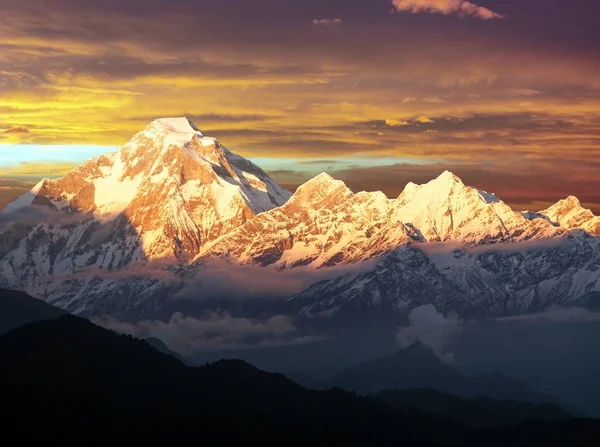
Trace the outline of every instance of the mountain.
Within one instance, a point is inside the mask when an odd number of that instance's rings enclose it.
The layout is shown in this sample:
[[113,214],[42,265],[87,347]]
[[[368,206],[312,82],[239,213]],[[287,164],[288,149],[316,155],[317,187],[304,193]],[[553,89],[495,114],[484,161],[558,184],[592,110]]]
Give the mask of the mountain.
[[558,202],[554,205],[544,210],[538,212],[537,215],[541,216],[555,225],[570,229],[581,229],[594,236],[600,236],[600,217],[594,215],[590,210],[583,207],[578,199],[574,196],[570,196],[565,199]]
[[76,386],[108,383],[112,384],[137,382],[150,383],[165,374],[174,378],[185,374],[185,366],[172,356],[161,353],[144,341],[120,335],[97,326],[85,319],[69,315],[53,320],[42,321],[22,326],[0,336],[0,355],[5,365],[11,366],[2,369],[0,376],[4,381],[42,383],[53,384],[57,386]]
[[558,406],[551,404],[534,404],[522,402],[516,402],[505,400],[501,401],[481,397],[468,399],[461,398],[432,389],[416,389],[418,390],[386,391],[376,394],[375,397],[401,410],[417,409],[425,413],[438,415],[442,418],[462,423],[480,429],[495,426],[502,426],[517,425],[530,420],[541,420],[559,422],[572,420],[573,416]]
[[433,388],[450,392],[461,390],[465,382],[465,378],[439,359],[431,350],[420,343],[416,342],[406,348],[400,350],[392,355],[357,365],[341,372],[325,382],[324,386],[337,387],[356,392],[363,395],[372,394],[386,390],[396,390],[422,388]]
[[176,352],[172,351],[163,341],[157,338],[153,337],[148,338],[144,339],[148,344],[160,352],[166,354],[170,355],[183,362],[185,362],[185,360],[181,355]]
[[534,392],[521,381],[498,374],[479,375],[471,377],[464,376],[438,358],[433,351],[419,341],[391,355],[354,366],[338,374],[326,381],[325,386],[334,386],[366,395],[385,391],[430,388],[466,398],[484,397],[488,399],[535,403],[550,403],[566,407],[556,397]]
[[188,367],[171,356],[157,351],[143,341],[104,330],[81,318],[67,315],[56,320],[33,323],[18,328],[0,337],[0,357],[4,360],[0,373],[0,389],[7,412],[3,419],[5,436],[18,433],[30,439],[52,439],[75,440],[85,439],[158,440],[249,441],[263,444],[304,443],[316,439],[325,442],[341,441],[359,445],[408,443],[417,446],[523,445],[520,441],[534,437],[537,441],[526,445],[551,445],[552,439],[560,439],[570,445],[592,445],[600,439],[600,430],[596,421],[553,422],[549,431],[547,423],[533,422],[512,428],[505,427],[489,431],[477,431],[437,415],[430,415],[411,409],[399,409],[397,399],[390,404],[381,399],[361,397],[339,390],[309,391],[278,374],[266,373],[242,361],[221,361],[196,368]]
[[562,234],[564,230],[554,228],[542,220],[528,220],[520,213],[513,210],[493,194],[464,185],[461,179],[449,171],[445,171],[437,178],[423,185],[408,184],[397,200],[397,212],[404,222],[408,222],[421,233],[426,242],[447,241],[456,241],[467,244],[475,244],[485,242],[510,242],[552,237]]
[[[51,302],[76,313],[94,312],[89,302],[99,287],[106,297],[110,292],[124,294],[124,289],[136,289],[129,295],[132,299],[143,290],[160,287],[157,281],[140,280],[138,284],[118,282],[119,275],[113,275],[108,282],[104,281],[110,272],[121,271],[137,263],[162,262],[161,269],[185,264],[199,253],[202,246],[248,221],[259,213],[284,204],[291,195],[270,178],[257,166],[242,157],[231,152],[216,139],[204,136],[187,118],[165,118],[154,120],[118,151],[87,161],[60,179],[42,181],[29,192],[9,205],[0,213],[0,217],[17,221],[10,231],[4,231],[0,239],[1,277],[6,286],[28,290],[45,297]],[[86,302],[72,301],[73,296],[87,294]],[[139,276],[147,278],[147,271],[141,267]]]
[[55,319],[67,314],[63,310],[45,303],[44,301],[30,296],[22,292],[3,289],[0,289],[0,335],[20,326],[37,321]]
[[341,182],[324,173],[302,185],[285,205],[260,215],[235,230],[208,244],[201,250],[200,257],[225,257],[239,262],[264,266],[291,267],[307,265],[325,267],[343,263],[354,263],[380,255],[415,242],[431,242],[454,241],[466,244],[519,241],[556,237],[565,233],[565,229],[556,227],[544,219],[529,220],[493,195],[464,185],[460,179],[446,170],[439,177],[424,185],[408,184],[398,199],[389,199],[380,192],[354,194]]
[[393,217],[393,202],[380,192],[353,194],[344,183],[323,173],[299,187],[285,205],[260,215],[228,234],[209,244],[202,250],[200,259],[215,257],[231,259],[236,262],[265,266],[294,267],[310,265],[320,267],[326,267],[341,263],[351,263],[367,259],[419,238],[416,232]]
[[507,244],[491,244],[475,247],[451,244],[416,244],[398,249],[379,258],[375,265],[367,265],[364,269],[314,284],[302,292],[289,298],[286,303],[302,318],[315,324],[320,320],[350,320],[358,314],[405,315],[416,307],[431,303],[441,312],[455,311],[464,316],[498,316],[540,312],[550,306],[575,306],[596,308],[600,302],[600,241],[584,232],[575,232],[555,239]]

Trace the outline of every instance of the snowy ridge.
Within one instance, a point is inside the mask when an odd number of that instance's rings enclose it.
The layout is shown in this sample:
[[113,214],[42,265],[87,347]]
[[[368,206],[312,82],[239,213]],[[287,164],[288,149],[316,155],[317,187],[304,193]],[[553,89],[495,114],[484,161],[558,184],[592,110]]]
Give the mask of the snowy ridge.
[[410,224],[419,231],[425,241],[430,242],[448,241],[452,240],[470,244],[486,242],[504,242],[553,237],[565,232],[544,221],[530,221],[520,213],[513,210],[494,195],[465,185],[460,178],[446,170],[437,178],[424,185],[411,185],[397,198],[396,207],[397,218]]
[[204,246],[199,257],[226,257],[243,264],[274,265],[278,267],[292,267],[302,265],[321,267],[344,263],[356,263],[393,250],[401,246],[417,242],[457,241],[467,244],[522,241],[555,237],[565,233],[565,229],[556,227],[546,220],[529,220],[493,195],[464,185],[458,177],[447,171],[425,185],[410,184],[397,199],[389,199],[381,192],[352,193],[344,183],[324,173],[303,184],[285,205],[258,216],[241,227]]
[[477,317],[511,315],[540,312],[551,306],[595,306],[600,296],[600,241],[587,235],[574,233],[557,239],[485,246],[470,250],[459,249],[439,243],[403,247],[380,258],[375,267],[354,275],[343,276],[330,281],[320,282],[287,300],[291,309],[300,308],[299,318],[305,320],[340,318],[358,313],[362,315],[406,315],[416,307],[431,303],[441,312],[456,312],[465,317]]
[[549,221],[558,226],[569,229],[581,229],[594,236],[600,236],[600,217],[594,215],[589,209],[583,208],[579,200],[575,196],[570,196],[565,199],[558,202],[554,205],[544,210],[538,212],[537,215]]
[[393,218],[393,202],[380,192],[353,194],[344,183],[323,173],[299,187],[289,201],[283,206],[259,215],[247,223],[204,247],[198,258],[228,257],[236,262],[283,267],[309,266],[324,267],[342,263],[353,263],[370,258],[401,244],[418,240],[418,233]]

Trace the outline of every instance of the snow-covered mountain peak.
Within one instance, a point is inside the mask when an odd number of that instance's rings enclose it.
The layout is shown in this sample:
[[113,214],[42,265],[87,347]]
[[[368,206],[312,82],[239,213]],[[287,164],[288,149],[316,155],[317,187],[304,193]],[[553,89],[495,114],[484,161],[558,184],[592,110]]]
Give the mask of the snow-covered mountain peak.
[[459,177],[449,171],[444,171],[440,176],[423,185],[409,184],[398,198],[396,214],[397,219],[419,230],[426,241],[441,241],[454,240],[466,243],[475,243],[552,236],[556,230],[547,222],[532,222],[524,218],[522,214],[514,211],[494,195],[465,185]]
[[576,197],[571,195],[566,198],[561,200],[555,204],[552,208],[556,208],[554,209],[561,208],[563,209],[568,208],[582,208],[582,206],[580,200]]
[[352,195],[352,193],[347,187],[344,182],[340,180],[336,180],[326,173],[322,173],[309,180],[299,187],[293,195],[289,203],[305,205],[310,204],[316,205],[337,200],[342,200]]
[[211,154],[212,151],[221,152],[226,151],[220,144],[217,139],[205,136],[195,124],[185,117],[178,117],[176,118],[163,118],[155,119],[134,136],[129,142],[124,145],[119,154],[120,158],[127,160],[137,160],[149,157],[154,159],[166,156],[170,148],[174,147],[181,149],[185,149],[191,146],[196,146],[201,157]]
[[398,198],[399,205],[403,206],[415,201],[421,204],[434,202],[439,204],[448,200],[450,196],[456,196],[458,193],[473,189],[466,186],[459,177],[449,171],[445,171],[436,178],[422,185],[418,185],[411,182],[407,184],[405,188]]
[[465,185],[462,181],[458,176],[451,172],[447,170],[444,171],[435,179],[431,181],[437,185],[450,185],[456,183],[461,185]]
[[316,176],[306,182],[301,186],[312,185],[338,185],[344,182],[334,179],[331,175],[325,172],[322,172]]
[[600,235],[600,217],[594,215],[591,210],[583,207],[579,199],[574,196],[570,196],[559,201],[550,207],[537,213],[537,215],[542,216],[554,224],[569,229],[582,229],[592,235],[596,236]]
[[173,133],[188,134],[193,133],[198,135],[201,137],[203,136],[202,132],[198,128],[193,122],[186,117],[178,117],[174,118],[160,118],[155,120],[156,124],[157,124],[167,131]]
[[[291,194],[275,182],[257,166],[240,156],[229,151],[215,139],[207,137],[187,118],[161,118],[150,123],[119,150],[85,162],[60,179],[45,180],[10,206],[9,210],[41,204],[71,213],[82,213],[93,221],[88,226],[100,225],[114,227],[100,237],[95,237],[93,246],[90,238],[91,229],[86,234],[83,228],[71,234],[71,229],[62,229],[58,222],[46,222],[51,232],[76,238],[62,254],[64,263],[59,270],[67,274],[70,268],[80,267],[79,262],[92,262],[105,268],[118,268],[137,260],[170,258],[174,256],[186,260],[198,254],[201,246],[245,223],[257,214],[280,206],[287,202]],[[79,260],[68,250],[82,250],[87,250],[85,259]],[[43,268],[57,269],[49,261]]]

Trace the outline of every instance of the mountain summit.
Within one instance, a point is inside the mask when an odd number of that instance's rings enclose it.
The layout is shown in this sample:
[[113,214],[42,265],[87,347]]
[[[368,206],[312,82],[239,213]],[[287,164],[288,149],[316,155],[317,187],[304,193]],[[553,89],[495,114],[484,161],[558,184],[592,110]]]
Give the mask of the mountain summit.
[[570,196],[565,199],[561,200],[554,205],[538,213],[540,215],[556,225],[571,229],[581,229],[594,236],[600,236],[600,217],[594,215],[591,210],[584,208],[578,198]]
[[204,244],[235,229],[260,213],[284,204],[291,195],[253,163],[231,152],[216,139],[207,137],[188,118],[163,118],[152,121],[118,151],[87,161],[59,179],[42,181],[28,193],[8,206],[2,214],[29,215],[28,209],[44,210],[51,214],[31,224],[24,240],[11,242],[3,260],[3,275],[16,287],[51,276],[69,274],[77,269],[94,266],[110,270],[120,269],[135,261],[176,258],[181,262],[193,258]]

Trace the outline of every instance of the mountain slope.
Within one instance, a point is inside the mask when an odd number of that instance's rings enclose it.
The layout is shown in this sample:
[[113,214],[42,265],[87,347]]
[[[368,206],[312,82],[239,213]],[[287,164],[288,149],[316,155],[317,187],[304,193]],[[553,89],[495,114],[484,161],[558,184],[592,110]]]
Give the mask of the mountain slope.
[[[86,436],[106,437],[118,434],[120,439],[178,439],[280,441],[292,439],[351,440],[367,443],[377,440],[389,442],[400,439],[415,439],[415,445],[438,445],[445,436],[451,439],[469,433],[459,425],[433,420],[417,413],[401,412],[375,400],[357,397],[341,391],[308,391],[280,375],[265,373],[242,361],[221,361],[198,368],[187,367],[172,357],[157,351],[143,341],[111,333],[77,317],[67,316],[54,321],[30,324],[0,336],[0,358],[7,360],[0,372],[0,387],[5,408],[12,408],[5,420],[7,430],[25,424],[36,424],[36,433],[46,436],[51,433],[72,437],[84,432]],[[69,420],[68,432],[64,432],[58,420]]]
[[488,245],[474,248],[451,244],[418,244],[400,248],[380,258],[374,266],[369,266],[360,272],[317,283],[287,300],[290,309],[299,309],[298,313],[302,319],[342,319],[357,314],[406,315],[416,307],[431,303],[441,312],[455,311],[464,316],[506,315],[539,312],[550,306],[570,306],[597,307],[600,293],[600,241],[582,232],[576,232],[559,238],[515,244]]
[[[165,118],[155,120],[138,133],[119,151],[88,161],[59,179],[42,181],[28,194],[7,207],[2,214],[19,211],[31,204],[47,206],[54,210],[89,214],[94,224],[110,224],[111,233],[88,249],[100,248],[95,265],[117,268],[137,259],[153,259],[183,255],[192,256],[197,253],[201,245],[233,229],[259,213],[284,204],[291,195],[273,181],[257,166],[228,150],[215,139],[204,136],[187,118]],[[81,229],[77,235],[70,235],[64,245],[77,249],[89,242],[90,235]],[[63,258],[73,257],[76,253],[61,253]]]
[[419,342],[399,351],[392,355],[357,365],[339,373],[326,382],[326,386],[334,386],[366,395],[388,390],[424,388],[429,387],[450,392],[461,390],[464,384],[464,377],[437,358],[433,352]]
[[22,292],[2,289],[0,289],[0,335],[20,326],[30,323],[38,321],[58,318],[66,314],[66,312],[56,307],[50,305],[39,299],[34,298]]
[[559,226],[569,229],[581,229],[594,236],[600,236],[600,217],[594,215],[589,209],[583,208],[579,200],[575,196],[570,196],[565,199],[558,202],[554,205],[544,210],[540,211],[536,214]]
[[534,238],[554,237],[564,232],[541,220],[529,221],[492,194],[465,185],[460,178],[446,170],[440,176],[424,185],[409,183],[397,200],[397,212],[403,221],[409,223],[421,233],[424,239],[429,242],[440,241],[456,241],[468,244],[475,244],[485,242],[500,242],[528,240]]
[[418,238],[415,232],[397,220],[392,220],[393,202],[379,192],[354,194],[340,180],[335,180],[326,174],[321,174],[298,188],[289,201],[281,207],[260,215],[239,228],[208,245],[201,253],[201,258],[226,257],[237,262],[267,266],[292,267],[308,265],[324,267],[342,263],[351,263],[367,259]]
[[144,339],[149,345],[163,354],[167,354],[174,357],[179,360],[185,363],[185,359],[178,353],[173,351],[161,340],[157,338],[153,337],[149,337]]
[[336,375],[326,382],[326,386],[335,386],[362,394],[372,394],[392,390],[402,390],[426,388],[431,388],[465,398],[483,397],[499,401],[503,400],[521,402],[562,404],[558,399],[552,396],[534,392],[521,381],[498,374],[479,375],[472,377],[466,377],[441,360],[428,348],[418,341],[392,355],[354,366]]

